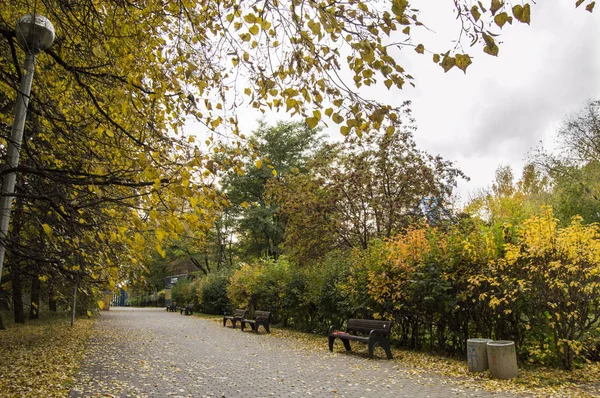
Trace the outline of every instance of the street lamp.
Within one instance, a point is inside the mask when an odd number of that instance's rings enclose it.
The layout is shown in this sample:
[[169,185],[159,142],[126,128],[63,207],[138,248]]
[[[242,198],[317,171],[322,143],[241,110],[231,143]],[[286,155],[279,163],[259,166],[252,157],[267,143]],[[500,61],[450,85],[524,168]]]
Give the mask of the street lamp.
[[23,16],[16,24],[16,37],[19,44],[26,53],[22,78],[17,97],[14,123],[12,127],[11,136],[8,142],[7,157],[7,173],[3,176],[0,194],[0,240],[0,278],[1,278],[6,246],[11,209],[16,178],[15,170],[18,165],[20,149],[26,117],[35,65],[36,55],[41,51],[50,47],[54,40],[54,27],[47,18],[34,13]]

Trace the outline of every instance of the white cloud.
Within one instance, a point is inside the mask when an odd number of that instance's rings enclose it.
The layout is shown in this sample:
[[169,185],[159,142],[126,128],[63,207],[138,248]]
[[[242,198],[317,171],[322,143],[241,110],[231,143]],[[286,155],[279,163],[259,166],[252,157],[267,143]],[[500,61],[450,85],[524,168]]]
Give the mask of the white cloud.
[[[419,87],[407,95],[413,96],[413,109],[419,128],[415,138],[422,148],[456,162],[461,169],[472,178],[471,182],[461,184],[459,190],[462,197],[468,196],[468,192],[491,184],[495,169],[500,165],[512,165],[517,176],[528,151],[538,145],[539,141],[552,141],[553,134],[565,115],[580,109],[588,99],[600,97],[600,31],[599,16],[582,10],[574,10],[574,4],[568,2],[544,2],[533,7],[531,26],[521,24],[505,27],[501,40],[499,57],[491,57],[476,49],[474,60],[466,75],[456,69],[445,74],[429,59],[415,60],[411,66]],[[422,18],[428,17],[426,9]]]

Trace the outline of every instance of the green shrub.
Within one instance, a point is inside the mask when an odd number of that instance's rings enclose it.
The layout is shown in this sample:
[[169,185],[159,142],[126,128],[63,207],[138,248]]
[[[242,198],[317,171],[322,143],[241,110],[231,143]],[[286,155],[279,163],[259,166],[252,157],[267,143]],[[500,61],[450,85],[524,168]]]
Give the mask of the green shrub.
[[196,293],[192,286],[192,281],[187,278],[180,278],[177,282],[173,287],[171,291],[171,300],[179,305],[184,305],[193,304],[197,301],[196,297]]
[[209,314],[222,314],[227,311],[230,305],[227,295],[228,279],[228,275],[223,275],[209,274],[209,275],[197,281],[196,291],[198,299],[202,312]]

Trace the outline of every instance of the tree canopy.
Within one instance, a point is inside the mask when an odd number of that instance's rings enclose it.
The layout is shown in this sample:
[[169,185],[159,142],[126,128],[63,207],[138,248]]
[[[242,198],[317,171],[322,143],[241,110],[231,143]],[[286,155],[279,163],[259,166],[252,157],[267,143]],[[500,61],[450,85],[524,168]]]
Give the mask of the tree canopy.
[[[57,31],[54,45],[38,56],[22,150],[15,206],[19,210],[12,227],[7,260],[14,287],[22,272],[39,275],[43,278],[62,278],[68,284],[90,283],[96,289],[139,276],[149,249],[165,255],[164,241],[186,236],[202,242],[228,200],[217,189],[217,175],[223,170],[242,171],[239,158],[249,153],[236,110],[243,106],[301,116],[311,129],[322,123],[338,124],[342,135],[362,135],[378,129],[392,135],[399,127],[402,109],[361,96],[360,87],[380,84],[388,89],[400,89],[414,78],[397,60],[398,50],[415,49],[417,54],[429,53],[446,72],[456,66],[465,72],[472,58],[455,45],[450,49],[431,50],[426,43],[414,43],[410,36],[415,30],[432,28],[419,18],[418,6],[403,0],[385,2],[351,0],[330,2],[301,0],[225,1],[110,1],[14,0],[0,10],[0,148],[6,149],[22,67],[23,51],[16,42],[14,23],[27,12],[48,16]],[[492,0],[489,6],[464,0],[453,1],[463,41],[467,39],[488,54],[498,55],[497,35],[507,22],[529,23],[534,8],[527,2],[515,6]],[[190,119],[202,126],[195,136],[187,134],[183,128]],[[595,3],[590,0],[577,0],[576,5],[592,11]],[[231,155],[214,159],[213,154],[226,153]]]

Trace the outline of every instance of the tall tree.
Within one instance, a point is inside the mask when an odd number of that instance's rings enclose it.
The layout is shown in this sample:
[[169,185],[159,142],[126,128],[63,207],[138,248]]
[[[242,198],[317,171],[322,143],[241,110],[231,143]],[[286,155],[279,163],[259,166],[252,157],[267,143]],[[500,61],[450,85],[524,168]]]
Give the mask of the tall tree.
[[262,122],[249,139],[249,144],[253,147],[256,158],[247,158],[243,174],[231,172],[226,175],[223,182],[223,187],[233,206],[234,217],[237,221],[237,232],[242,253],[247,257],[259,257],[264,254],[275,258],[281,254],[286,221],[278,212],[278,205],[265,197],[266,186],[271,179],[280,179],[292,171],[299,173],[304,172],[308,161],[314,154],[322,139],[318,131],[310,128],[299,122],[280,122],[273,126],[269,126]]
[[[286,246],[294,250],[300,246],[309,257],[325,255],[309,248],[335,242],[331,247],[354,247],[367,248],[372,238],[388,238],[400,232],[412,222],[424,217],[434,209],[441,213],[450,206],[452,191],[458,179],[466,177],[452,163],[426,153],[418,149],[412,138],[413,127],[409,124],[401,129],[371,135],[362,139],[349,138],[343,143],[323,150],[312,165],[308,175],[291,174],[278,184],[272,184],[271,193],[281,204],[281,211],[289,220],[286,236]],[[427,210],[423,208],[424,201],[430,206]]]
[[551,153],[542,149],[534,155],[533,160],[537,166],[541,168],[552,181],[552,203],[555,213],[564,224],[568,224],[573,216],[580,215],[586,223],[600,222],[600,184],[598,183],[600,175],[600,100],[589,101],[578,113],[567,116],[558,132],[557,149],[555,153]]

